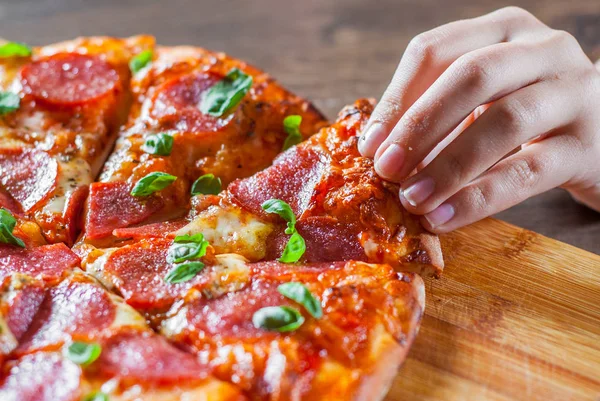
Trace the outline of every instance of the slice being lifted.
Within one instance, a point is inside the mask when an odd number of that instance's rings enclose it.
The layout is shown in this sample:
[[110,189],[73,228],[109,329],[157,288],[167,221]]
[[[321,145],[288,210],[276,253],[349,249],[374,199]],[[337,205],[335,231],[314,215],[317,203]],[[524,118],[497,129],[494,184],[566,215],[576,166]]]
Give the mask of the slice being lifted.
[[22,219],[34,222],[40,227],[46,241],[72,244],[77,234],[79,217],[90,183],[95,179],[113,144],[118,126],[124,121],[128,106],[129,60],[138,52],[153,45],[153,38],[142,36],[124,40],[109,38],[85,38],[30,50],[21,44],[18,52],[13,52],[0,58],[0,104],[0,205]]
[[[287,115],[302,115],[301,137],[307,137],[318,130],[325,122],[323,117],[307,102],[293,95],[278,85],[271,77],[257,69],[223,54],[190,47],[157,48],[153,52],[153,57],[138,60],[135,66],[136,73],[132,82],[134,101],[126,127],[121,133],[114,152],[106,163],[99,182],[92,185],[86,222],[86,240],[95,244],[110,245],[113,239],[110,235],[117,229],[184,215],[188,212],[192,188],[196,193],[198,186],[191,185],[200,177],[210,173],[224,185],[237,178],[248,176],[270,165],[274,157],[281,151],[288,136],[283,121]],[[159,173],[163,173],[177,178],[161,188],[144,186],[147,190],[132,196],[132,189],[143,180],[145,185]]]

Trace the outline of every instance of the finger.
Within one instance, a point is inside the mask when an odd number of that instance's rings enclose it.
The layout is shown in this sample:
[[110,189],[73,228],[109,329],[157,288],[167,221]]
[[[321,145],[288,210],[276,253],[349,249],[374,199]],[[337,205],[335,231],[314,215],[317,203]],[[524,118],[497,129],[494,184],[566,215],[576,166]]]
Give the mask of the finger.
[[580,142],[573,137],[566,135],[554,136],[532,145],[499,163],[483,175],[462,189],[433,211],[423,216],[422,222],[427,229],[437,233],[447,232],[482,219],[517,204],[530,197],[561,185],[570,180],[576,173],[583,150]]
[[[542,41],[502,43],[477,50],[461,57],[446,70],[440,77],[402,117],[396,125],[392,132],[376,152],[375,159],[375,166],[379,174],[390,181],[401,181],[464,119],[479,105],[493,101],[507,94],[538,81],[549,78],[554,79],[558,73],[571,69],[573,61],[569,52],[558,50],[571,46],[571,38],[565,33],[556,31],[551,35],[545,35]],[[393,153],[404,155],[403,160],[393,159],[384,153],[390,146]]]
[[583,107],[577,100],[581,94],[574,92],[569,85],[561,81],[544,81],[523,88],[497,101],[452,142],[427,166],[402,184],[401,201],[410,212],[418,214],[429,213],[451,196],[522,144],[549,132],[555,132],[571,123],[582,113]]
[[374,157],[376,151],[403,114],[454,61],[464,54],[490,45],[513,40],[520,34],[535,32],[549,29],[533,16],[524,10],[514,7],[508,7],[477,18],[452,22],[416,36],[409,44],[393,77],[372,115],[359,144],[359,149],[364,156]]

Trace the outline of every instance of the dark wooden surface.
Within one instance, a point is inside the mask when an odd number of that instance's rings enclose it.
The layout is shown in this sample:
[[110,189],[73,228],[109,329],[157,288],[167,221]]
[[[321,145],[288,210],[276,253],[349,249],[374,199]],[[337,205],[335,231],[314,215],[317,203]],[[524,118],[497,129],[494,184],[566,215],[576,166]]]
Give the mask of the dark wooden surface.
[[[341,107],[359,97],[378,97],[385,87],[408,41],[416,34],[452,20],[476,16],[510,4],[500,0],[414,0],[410,1],[380,0],[239,0],[233,1],[169,0],[1,0],[0,5],[0,36],[34,44],[44,44],[81,35],[105,35],[124,36],[140,33],[153,34],[164,45],[189,44],[223,51],[249,61],[266,70],[296,92],[310,99],[332,119]],[[600,254],[600,214],[578,205],[563,191],[554,190],[525,202],[498,215],[501,219]],[[569,31],[577,37],[587,53],[594,59],[600,57],[600,0],[526,0],[511,3],[528,9],[549,25]]]

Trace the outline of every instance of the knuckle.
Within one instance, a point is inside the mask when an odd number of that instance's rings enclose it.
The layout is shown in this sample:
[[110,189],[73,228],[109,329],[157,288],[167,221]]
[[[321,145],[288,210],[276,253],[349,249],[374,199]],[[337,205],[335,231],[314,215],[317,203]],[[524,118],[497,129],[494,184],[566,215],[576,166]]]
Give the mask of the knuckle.
[[432,31],[427,31],[416,36],[410,41],[406,53],[413,59],[421,61],[430,60],[434,60],[439,50],[438,49],[439,39],[437,34]]
[[532,158],[529,159],[525,158],[522,158],[513,160],[508,166],[507,173],[509,178],[513,184],[514,188],[525,188],[534,186],[538,181],[541,175],[543,168],[543,164],[538,159]]
[[449,175],[453,177],[455,182],[463,182],[466,172],[466,167],[465,162],[462,157],[457,154],[453,152],[449,152],[445,155],[444,166],[442,166],[442,170],[445,172],[444,175]]
[[378,102],[376,109],[373,114],[372,121],[374,123],[385,124],[390,121],[395,120],[399,114],[401,109],[400,104],[398,99],[392,95],[386,95]]
[[523,8],[516,6],[509,6],[499,10],[499,13],[505,16],[509,19],[513,19],[521,21],[526,21],[530,22],[534,20],[537,21],[537,19],[528,11]]
[[509,101],[502,101],[498,103],[495,108],[495,115],[497,122],[500,126],[504,127],[507,134],[512,135],[522,133],[526,128],[528,120],[526,108],[518,99],[513,99]]
[[458,77],[458,80],[463,82],[467,87],[484,91],[494,82],[493,79],[492,67],[493,61],[489,55],[479,54],[467,54],[460,57],[457,61],[455,66],[456,70],[455,72]]
[[472,184],[466,188],[466,200],[465,198],[466,205],[473,210],[478,213],[485,213],[490,207],[491,201],[490,197],[486,191],[483,187],[477,184]]

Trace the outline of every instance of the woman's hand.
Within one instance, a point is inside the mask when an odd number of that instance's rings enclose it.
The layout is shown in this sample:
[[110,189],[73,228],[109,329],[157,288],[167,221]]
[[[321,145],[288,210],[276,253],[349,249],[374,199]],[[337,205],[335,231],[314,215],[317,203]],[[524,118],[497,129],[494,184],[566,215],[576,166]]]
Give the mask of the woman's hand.
[[423,216],[423,225],[435,232],[446,232],[496,213],[537,194],[559,186],[568,190],[575,198],[600,211],[600,74],[574,38],[568,33],[551,29],[522,9],[509,7],[478,18],[454,22],[419,35],[411,41],[390,84],[376,108],[358,145],[362,155],[374,157],[376,171],[384,178],[401,183],[400,199],[408,211]]

